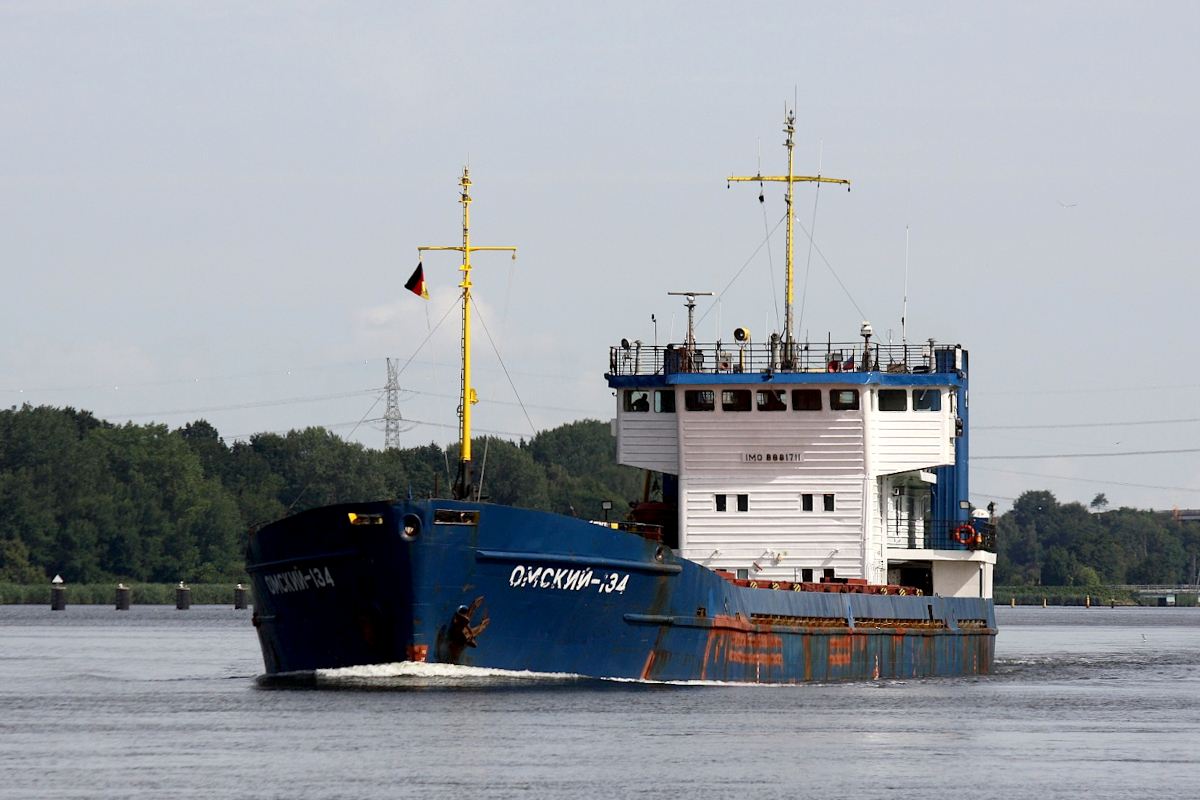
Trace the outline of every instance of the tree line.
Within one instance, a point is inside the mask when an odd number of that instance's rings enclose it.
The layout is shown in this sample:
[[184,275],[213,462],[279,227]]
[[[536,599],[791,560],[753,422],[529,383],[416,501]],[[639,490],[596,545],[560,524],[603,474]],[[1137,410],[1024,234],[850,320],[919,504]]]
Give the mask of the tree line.
[[1200,522],[1177,519],[1173,513],[1122,508],[1109,511],[1104,494],[1097,495],[1088,508],[1079,502],[1059,503],[1050,491],[1026,491],[1015,501],[1012,509],[997,520],[997,566],[994,581],[999,585],[1045,585],[1058,586],[1195,584],[1198,558],[1200,554]]
[[[229,445],[212,425],[202,419],[173,430],[162,424],[112,424],[79,409],[27,405],[0,411],[0,582],[40,583],[59,573],[69,582],[90,583],[112,581],[209,583],[244,580],[243,551],[249,527],[320,505],[447,494],[457,468],[458,444],[445,449],[435,444],[396,450],[373,450],[316,426],[281,434],[261,433]],[[589,419],[562,426],[517,443],[489,437],[473,440],[476,471],[481,470],[485,498],[495,502],[585,517],[599,517],[601,500],[620,501],[637,497],[641,487],[639,471],[615,464],[615,443],[606,424]]]
[[[79,409],[27,405],[0,411],[0,583],[42,583],[57,573],[78,584],[110,581],[218,583],[243,580],[244,539],[251,526],[321,505],[448,493],[456,468],[458,447],[433,444],[398,450],[373,450],[316,426],[281,434],[261,433],[229,445],[212,425],[202,419],[173,430],[162,424],[112,424]],[[1178,520],[1168,513],[1122,508],[1108,511],[1102,494],[1088,508],[1078,503],[1060,503],[1049,491],[1027,491],[997,521],[997,585],[1176,584],[1194,582],[1200,548],[1200,522]],[[543,432],[517,443],[490,437],[474,440],[474,453],[487,500],[592,519],[601,516],[600,502],[614,500],[616,512],[643,492],[642,472],[615,464],[615,442],[606,423],[586,419]]]

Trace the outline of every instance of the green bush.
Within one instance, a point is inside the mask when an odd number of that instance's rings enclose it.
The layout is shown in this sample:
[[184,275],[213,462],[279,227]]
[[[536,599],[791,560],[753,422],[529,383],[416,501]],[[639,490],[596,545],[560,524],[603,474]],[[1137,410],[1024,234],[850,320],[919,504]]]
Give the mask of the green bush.
[[1041,605],[1044,599],[1047,605],[1068,606],[1085,606],[1089,597],[1092,605],[1109,605],[1112,601],[1119,605],[1133,605],[1138,603],[1137,595],[1129,591],[1101,585],[1098,586],[994,586],[993,596],[997,605],[1009,605],[1014,599],[1017,605]]

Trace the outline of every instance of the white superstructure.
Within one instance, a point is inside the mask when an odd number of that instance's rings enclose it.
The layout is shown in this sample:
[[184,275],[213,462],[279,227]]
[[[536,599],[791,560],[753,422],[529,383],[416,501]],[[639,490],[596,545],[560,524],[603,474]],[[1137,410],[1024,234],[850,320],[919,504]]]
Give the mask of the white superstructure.
[[[617,416],[613,422],[618,462],[665,475],[664,501],[676,503],[678,528],[672,543],[685,558],[753,580],[818,582],[824,579],[863,579],[872,584],[914,585],[944,596],[990,596],[994,554],[981,545],[991,526],[971,522],[956,497],[964,487],[945,487],[938,498],[938,479],[954,481],[959,449],[964,446],[965,353],[957,347],[919,351],[915,365],[892,361],[891,369],[844,372],[763,369],[738,373],[720,369],[728,363],[703,356],[704,347],[693,346],[688,371],[671,372],[681,361],[665,354],[661,372],[609,379],[617,387]],[[879,349],[867,345],[859,364],[880,363]],[[937,502],[958,512],[937,511]]]

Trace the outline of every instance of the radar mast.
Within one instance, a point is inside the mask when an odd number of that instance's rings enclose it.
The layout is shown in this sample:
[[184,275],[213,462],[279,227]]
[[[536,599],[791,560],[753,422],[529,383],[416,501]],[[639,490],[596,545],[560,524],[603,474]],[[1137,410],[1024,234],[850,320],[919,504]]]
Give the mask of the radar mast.
[[511,251],[515,260],[517,248],[504,246],[475,246],[470,244],[469,229],[469,205],[472,201],[468,191],[472,183],[469,177],[469,167],[464,167],[459,183],[461,190],[459,202],[463,205],[463,242],[461,246],[430,247],[418,247],[419,256],[426,251],[453,250],[463,253],[463,260],[459,269],[464,274],[460,283],[462,308],[461,359],[461,392],[459,409],[460,425],[460,455],[459,472],[454,489],[456,499],[477,499],[471,472],[471,406],[479,401],[471,382],[471,353],[470,330],[471,290],[471,253],[477,251],[500,250]]
[[776,176],[765,176],[761,174],[746,177],[732,176],[727,179],[727,184],[733,182],[786,182],[785,200],[787,217],[786,242],[784,347],[784,363],[788,365],[795,361],[793,334],[793,245],[794,241],[793,184],[800,182],[833,183],[846,185],[849,190],[850,180],[829,178],[820,176],[799,176],[794,174],[793,163],[795,111],[785,109],[785,124],[783,129],[786,134],[785,146],[788,153],[788,171],[786,175]]

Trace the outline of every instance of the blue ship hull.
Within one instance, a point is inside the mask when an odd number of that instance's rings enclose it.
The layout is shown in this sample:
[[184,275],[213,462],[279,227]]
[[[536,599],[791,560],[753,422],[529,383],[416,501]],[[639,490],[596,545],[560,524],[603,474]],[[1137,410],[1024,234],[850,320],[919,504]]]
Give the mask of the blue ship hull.
[[482,503],[426,500],[332,506],[308,511],[266,526],[252,534],[248,554],[255,604],[255,621],[269,675],[408,660],[630,679],[794,682],[987,674],[992,668],[996,633],[991,599],[787,591],[740,586],[640,535],[558,515]]

